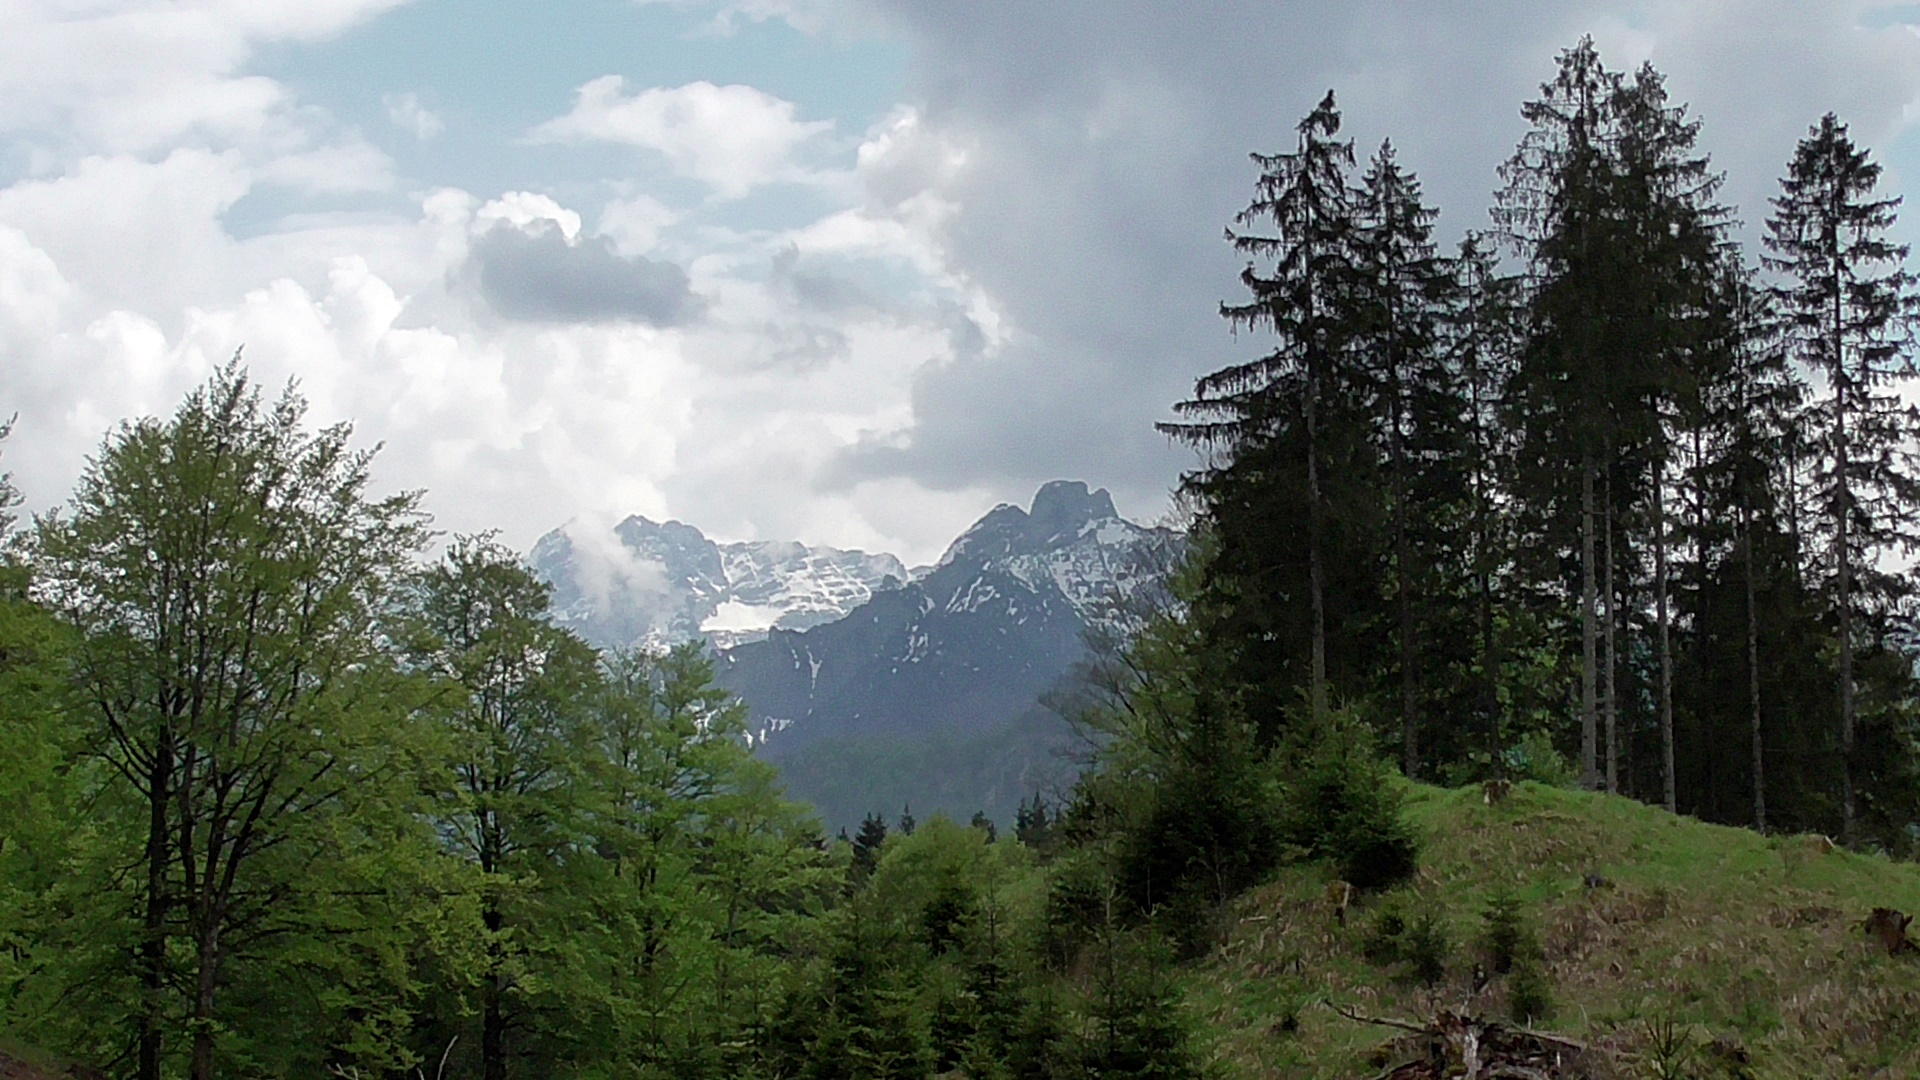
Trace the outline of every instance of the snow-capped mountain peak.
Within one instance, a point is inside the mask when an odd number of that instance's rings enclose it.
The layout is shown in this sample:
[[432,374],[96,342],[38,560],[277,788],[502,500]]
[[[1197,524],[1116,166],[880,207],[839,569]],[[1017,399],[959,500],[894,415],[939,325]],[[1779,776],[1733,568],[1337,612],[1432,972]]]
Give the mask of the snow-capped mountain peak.
[[694,527],[677,521],[656,522],[636,514],[608,532],[575,521],[540,538],[528,557],[535,570],[553,586],[555,618],[599,647],[661,646],[702,636],[722,648],[766,636],[773,628],[802,629],[837,619],[882,589],[905,583],[908,571],[891,555],[774,541],[716,543]]

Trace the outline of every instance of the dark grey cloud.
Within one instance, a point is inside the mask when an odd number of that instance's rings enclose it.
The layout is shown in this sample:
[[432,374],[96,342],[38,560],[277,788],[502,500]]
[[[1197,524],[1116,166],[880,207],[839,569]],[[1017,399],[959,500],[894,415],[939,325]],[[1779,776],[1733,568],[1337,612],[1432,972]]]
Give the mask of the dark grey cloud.
[[1112,488],[1125,506],[1130,493],[1164,492],[1193,457],[1152,432],[1199,374],[1260,350],[1259,340],[1232,337],[1216,314],[1219,301],[1237,298],[1239,263],[1220,231],[1249,198],[1255,174],[1246,153],[1291,148],[1294,124],[1332,87],[1363,157],[1388,136],[1442,210],[1443,237],[1483,225],[1500,164],[1525,129],[1518,108],[1552,72],[1556,53],[1592,32],[1611,66],[1627,68],[1649,57],[1705,123],[1703,142],[1730,177],[1726,195],[1756,227],[1794,142],[1821,113],[1836,108],[1868,142],[1883,144],[1901,130],[1905,105],[1920,95],[1920,42],[1903,28],[1876,29],[1870,2],[1783,0],[1208,0],[1176,5],[1150,0],[1083,5],[1009,0],[847,0],[914,47],[914,89],[926,128],[967,147],[967,165],[942,193],[957,208],[946,233],[952,268],[990,295],[1018,335],[1003,352],[929,367],[916,381],[909,440],[850,449],[840,476],[905,475],[942,490],[985,484],[1013,493],[1039,480],[1073,474]]
[[639,257],[621,257],[606,237],[580,236],[571,244],[557,226],[544,222],[532,233],[502,222],[478,238],[470,250],[465,273],[481,297],[501,316],[514,320],[563,323],[615,321],[641,322],[660,327],[679,325],[696,316],[700,306],[684,271],[675,265]]

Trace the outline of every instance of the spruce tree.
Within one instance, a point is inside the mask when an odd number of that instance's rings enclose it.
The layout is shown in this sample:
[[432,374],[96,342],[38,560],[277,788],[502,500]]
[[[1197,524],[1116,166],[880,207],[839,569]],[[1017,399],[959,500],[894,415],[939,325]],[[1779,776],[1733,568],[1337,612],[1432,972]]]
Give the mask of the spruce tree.
[[1462,241],[1453,263],[1456,278],[1447,325],[1450,364],[1458,374],[1465,400],[1466,441],[1462,451],[1468,491],[1468,515],[1465,568],[1472,582],[1477,709],[1482,713],[1489,766],[1495,776],[1504,776],[1505,752],[1500,645],[1497,627],[1497,590],[1512,573],[1512,549],[1505,495],[1510,470],[1511,432],[1504,422],[1503,405],[1519,350],[1522,312],[1514,278],[1502,275],[1484,237],[1472,233]]
[[1838,649],[1842,783],[1841,834],[1848,844],[1857,840],[1856,740],[1859,712],[1855,663],[1858,631],[1873,605],[1887,603],[1902,585],[1881,568],[1881,557],[1894,550],[1909,554],[1920,542],[1913,513],[1920,491],[1913,442],[1920,418],[1896,390],[1916,373],[1910,346],[1920,295],[1905,264],[1909,248],[1888,238],[1901,199],[1875,195],[1882,169],[1829,112],[1798,145],[1767,225],[1765,264],[1780,277],[1770,294],[1783,319],[1782,333],[1794,358],[1818,374],[1825,386],[1808,411],[1809,437],[1817,453],[1812,481],[1823,516],[1818,538],[1825,545]]
[[[1652,551],[1663,788],[1670,792],[1671,673],[1665,480],[1675,396],[1683,387],[1723,251],[1727,212],[1712,201],[1720,180],[1694,148],[1699,126],[1668,100],[1660,74],[1646,66],[1629,78],[1607,70],[1588,39],[1561,56],[1559,73],[1522,112],[1534,126],[1506,166],[1496,216],[1527,262],[1528,335],[1508,401],[1518,440],[1514,489],[1548,551],[1578,547],[1581,638],[1582,775],[1586,783],[1620,791],[1622,702],[1639,699],[1621,690],[1636,675],[1618,638],[1633,626],[1635,589],[1644,581],[1643,550]],[[1625,748],[1630,783],[1635,761],[1631,741]],[[1535,571],[1557,574],[1551,563]]]
[[1609,106],[1617,92],[1619,77],[1604,68],[1590,38],[1560,55],[1557,74],[1521,112],[1532,127],[1502,171],[1495,220],[1525,260],[1529,333],[1508,399],[1509,421],[1517,432],[1514,481],[1532,516],[1537,547],[1558,548],[1570,540],[1577,550],[1580,648],[1581,783],[1599,785],[1598,633],[1595,487],[1609,448],[1605,383],[1609,357],[1606,294],[1619,276],[1611,266],[1604,205],[1608,176]]
[[[1340,116],[1332,92],[1298,125],[1298,144],[1290,153],[1251,155],[1261,172],[1254,199],[1235,221],[1248,232],[1228,230],[1228,238],[1250,261],[1240,277],[1251,295],[1243,304],[1222,304],[1221,313],[1235,328],[1270,331],[1276,342],[1265,356],[1216,371],[1198,380],[1193,398],[1174,406],[1183,421],[1158,426],[1169,435],[1220,455],[1216,465],[1188,479],[1222,534],[1222,571],[1238,577],[1237,616],[1252,618],[1275,598],[1274,485],[1300,485],[1306,528],[1307,693],[1313,714],[1324,715],[1328,707],[1329,510],[1327,492],[1330,471],[1342,455],[1329,428],[1333,413],[1356,389],[1348,360],[1354,321],[1350,301],[1356,238],[1352,142],[1339,138]],[[1261,642],[1271,635],[1242,631],[1234,636],[1242,643]],[[1286,698],[1264,701],[1260,711],[1278,713]]]
[[1459,374],[1443,346],[1442,335],[1452,282],[1451,268],[1437,253],[1431,230],[1439,212],[1423,204],[1418,179],[1399,165],[1390,142],[1383,145],[1371,163],[1360,188],[1353,298],[1356,325],[1355,362],[1367,376],[1385,475],[1391,588],[1394,598],[1401,750],[1405,774],[1418,775],[1422,705],[1444,680],[1438,650],[1454,636],[1442,625],[1454,600],[1463,538],[1455,523],[1466,500],[1467,407]]
[[1728,320],[1734,316],[1723,297],[1730,262],[1739,259],[1727,235],[1732,212],[1715,201],[1723,179],[1696,148],[1701,124],[1668,97],[1663,76],[1646,64],[1621,83],[1613,108],[1618,126],[1614,212],[1630,224],[1625,236],[1640,270],[1631,277],[1619,334],[1636,371],[1629,385],[1641,398],[1625,402],[1638,424],[1626,436],[1641,447],[1646,526],[1653,553],[1657,678],[1656,689],[1663,802],[1671,812],[1677,809],[1674,731],[1667,474],[1676,454],[1674,445],[1699,419],[1699,387],[1717,361],[1716,345],[1729,339]]

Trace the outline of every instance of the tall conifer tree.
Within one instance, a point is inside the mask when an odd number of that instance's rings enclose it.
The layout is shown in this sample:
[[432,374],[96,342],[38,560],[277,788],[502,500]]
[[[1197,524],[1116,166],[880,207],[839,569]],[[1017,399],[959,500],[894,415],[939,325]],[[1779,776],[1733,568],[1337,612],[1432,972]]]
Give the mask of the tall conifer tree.
[[1857,634],[1866,605],[1890,599],[1901,583],[1880,569],[1879,557],[1892,550],[1911,552],[1920,544],[1914,513],[1920,490],[1913,443],[1920,417],[1894,389],[1916,373],[1910,346],[1920,298],[1905,262],[1909,248],[1888,238],[1901,199],[1875,196],[1881,171],[1831,112],[1799,143],[1768,223],[1766,265],[1780,276],[1770,295],[1784,319],[1783,332],[1794,357],[1820,375],[1825,389],[1807,414],[1817,452],[1816,497],[1824,512],[1821,531],[1831,569],[1830,590],[1838,640],[1843,838],[1850,843],[1856,839]]
[[1458,509],[1467,502],[1468,417],[1460,374],[1444,346],[1443,330],[1453,284],[1451,267],[1437,253],[1431,231],[1438,212],[1423,203],[1418,179],[1399,165],[1390,142],[1384,143],[1370,164],[1360,188],[1354,302],[1356,313],[1356,361],[1367,374],[1385,474],[1391,588],[1393,592],[1398,700],[1404,772],[1416,776],[1421,764],[1420,735],[1422,707],[1445,681],[1435,647],[1445,635],[1432,632],[1458,598],[1463,548]]
[[[1508,402],[1510,421],[1518,433],[1515,480],[1547,545],[1567,543],[1566,519],[1571,516],[1579,569],[1581,780],[1590,787],[1600,783],[1598,623],[1595,490],[1610,446],[1605,387],[1609,354],[1606,293],[1614,282],[1603,210],[1609,171],[1610,108],[1620,79],[1604,68],[1590,38],[1561,55],[1557,73],[1521,111],[1532,127],[1501,171],[1503,182],[1494,217],[1527,262],[1529,334]],[[1573,464],[1575,490],[1567,490],[1567,464]]]
[[[1297,149],[1287,153],[1251,155],[1261,171],[1253,201],[1235,220],[1247,231],[1228,231],[1228,239],[1250,260],[1241,277],[1251,295],[1245,303],[1221,305],[1221,314],[1237,328],[1269,331],[1276,340],[1267,355],[1217,371],[1197,380],[1194,397],[1175,406],[1183,421],[1159,426],[1163,433],[1217,453],[1216,466],[1190,478],[1218,528],[1231,532],[1234,517],[1251,527],[1245,536],[1222,535],[1227,562],[1234,558],[1233,544],[1243,541],[1260,549],[1244,577],[1241,615],[1251,616],[1273,593],[1270,551],[1278,524],[1250,504],[1271,499],[1263,490],[1274,480],[1286,486],[1296,474],[1304,485],[1307,562],[1307,692],[1315,715],[1328,710],[1329,478],[1330,466],[1351,443],[1351,431],[1334,416],[1352,408],[1356,380],[1348,359],[1354,328],[1351,306],[1356,238],[1352,142],[1339,138],[1340,118],[1332,92],[1299,124]],[[1339,482],[1358,482],[1346,469]],[[1261,711],[1278,711],[1271,701]]]

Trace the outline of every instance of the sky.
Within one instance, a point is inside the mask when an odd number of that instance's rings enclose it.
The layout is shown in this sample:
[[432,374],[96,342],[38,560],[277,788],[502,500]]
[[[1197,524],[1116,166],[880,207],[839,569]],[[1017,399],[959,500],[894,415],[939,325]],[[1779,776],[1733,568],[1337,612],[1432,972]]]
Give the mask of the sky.
[[1363,157],[1389,137],[1439,209],[1444,238],[1484,225],[1499,165],[1524,131],[1518,108],[1552,72],[1555,53],[1590,33],[1613,68],[1652,62],[1704,124],[1702,138],[1754,238],[1796,139],[1830,110],[1886,165],[1885,190],[1904,195],[1920,174],[1920,5],[1823,0],[674,0],[0,0],[0,416],[19,416],[1,461],[36,512],[57,506],[116,422],[169,412],[235,350],[270,391],[296,379],[317,423],[352,420],[382,489],[418,489],[449,534],[493,530],[521,549],[563,522],[600,530],[631,514],[690,522],[719,540],[776,539],[885,551],[924,564],[979,515],[1061,477],[1109,488],[1124,515],[1157,520],[1192,455],[1153,431],[1198,376],[1261,348],[1218,319],[1242,268],[1221,233],[1252,192],[1250,152],[1290,149],[1296,122],[1332,87]]

